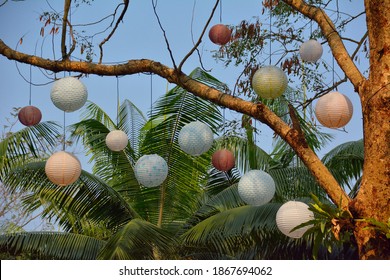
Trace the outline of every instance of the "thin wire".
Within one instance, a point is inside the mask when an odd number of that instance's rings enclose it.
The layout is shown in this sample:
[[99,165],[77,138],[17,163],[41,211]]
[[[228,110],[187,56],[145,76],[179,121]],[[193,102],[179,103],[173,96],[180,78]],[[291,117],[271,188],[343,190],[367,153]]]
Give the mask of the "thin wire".
[[153,73],[150,73],[150,113],[151,127],[150,131],[152,134],[153,127],[153,123],[152,119],[153,115]]
[[269,60],[269,65],[272,65],[272,3],[270,8],[269,23],[270,27],[269,30],[270,34],[269,45],[269,53],[270,51]]
[[120,104],[119,89],[119,79],[117,75],[116,78],[117,81],[116,82],[117,98],[117,109],[116,122],[117,122],[116,124],[118,128],[119,125],[119,118]]
[[63,151],[65,151],[66,147],[66,125],[65,127],[66,123],[65,124],[66,117],[66,113],[67,112],[63,111],[63,135],[64,133],[63,142]]
[[32,67],[30,64],[29,75],[29,81],[30,79],[29,84],[29,104],[31,107],[32,99]]
[[220,0],[220,4],[219,2],[220,8],[220,23],[222,23],[222,0]]

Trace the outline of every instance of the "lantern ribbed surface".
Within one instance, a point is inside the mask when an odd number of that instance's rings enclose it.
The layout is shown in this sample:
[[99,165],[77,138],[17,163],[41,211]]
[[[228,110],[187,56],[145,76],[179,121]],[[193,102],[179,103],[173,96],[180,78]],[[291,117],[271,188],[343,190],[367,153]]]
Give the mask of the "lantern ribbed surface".
[[68,112],[72,112],[77,110],[84,106],[88,96],[87,90],[83,83],[76,78],[72,77],[64,77],[54,82],[51,91],[51,99],[54,105],[61,110]]
[[37,124],[41,121],[42,117],[41,111],[36,107],[34,106],[25,106],[20,110],[18,114],[18,118],[21,123],[26,126],[32,126]]
[[211,41],[215,44],[220,45],[224,45],[230,41],[231,37],[231,31],[226,25],[220,24],[215,24],[209,31],[209,37]]
[[315,107],[315,113],[318,120],[323,126],[330,128],[339,128],[344,126],[351,120],[353,113],[353,106],[351,102],[348,97],[338,92],[331,92],[319,98]]
[[212,163],[215,168],[221,171],[228,171],[234,167],[235,165],[235,158],[232,152],[226,149],[222,149],[217,151],[212,155]]
[[50,156],[46,163],[45,168],[45,172],[49,180],[53,183],[61,186],[65,186],[74,183],[79,177],[81,173],[81,165],[79,160],[73,155],[67,152],[63,151],[59,151]]
[[276,98],[282,95],[285,91],[287,87],[288,81],[287,77],[283,70],[275,66],[271,65],[269,66],[265,66],[258,69],[253,76],[252,81],[252,85],[253,89],[259,96],[263,98],[270,99]]
[[275,191],[275,184],[273,178],[267,173],[261,170],[251,170],[243,175],[240,180],[238,184],[238,191],[241,198],[244,202],[250,205],[255,206],[260,206],[265,204],[269,202],[273,198]]
[[122,151],[127,146],[128,142],[128,137],[126,133],[121,130],[113,130],[107,134],[105,141],[108,148],[113,151]]
[[167,177],[168,173],[168,166],[165,160],[160,156],[156,154],[149,155],[145,155],[138,159],[135,165],[134,172],[135,170],[135,175],[137,179],[140,184],[146,187],[155,187],[161,185]]
[[199,121],[196,121],[189,123],[182,128],[179,134],[178,138],[178,142],[181,149],[185,152],[189,154],[194,156],[198,156],[206,152],[210,149],[213,144],[213,133],[211,129],[205,124]]
[[311,226],[306,226],[302,228],[297,229],[291,232],[290,231],[297,226],[301,224],[309,221],[314,218],[313,212],[308,209],[308,205],[302,202],[296,201],[290,201],[283,204],[279,209],[276,215],[276,223],[278,228],[283,234],[292,238],[301,238],[303,235]]
[[323,53],[323,49],[321,44],[317,41],[313,39],[310,39],[302,44],[300,47],[299,52],[302,60],[306,62],[312,62],[314,63],[318,61],[321,57]]

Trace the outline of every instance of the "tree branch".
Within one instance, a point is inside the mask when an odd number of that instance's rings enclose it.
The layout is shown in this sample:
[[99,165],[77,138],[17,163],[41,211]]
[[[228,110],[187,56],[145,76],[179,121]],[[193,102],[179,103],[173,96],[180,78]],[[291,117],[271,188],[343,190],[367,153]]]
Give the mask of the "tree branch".
[[71,3],[71,0],[65,0],[64,3],[64,13],[62,21],[62,28],[61,47],[62,59],[64,60],[68,59],[68,56],[66,48],[66,33],[68,20],[68,16]]

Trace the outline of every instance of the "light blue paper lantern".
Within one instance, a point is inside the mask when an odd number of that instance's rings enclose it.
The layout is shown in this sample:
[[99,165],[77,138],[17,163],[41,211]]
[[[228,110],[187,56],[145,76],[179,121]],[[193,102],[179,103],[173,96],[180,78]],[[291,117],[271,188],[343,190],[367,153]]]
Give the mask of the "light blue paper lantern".
[[312,211],[310,211],[308,205],[302,202],[298,201],[288,201],[281,206],[278,211],[276,215],[276,223],[278,228],[283,234],[292,238],[301,238],[306,231],[313,226],[310,225],[291,231],[292,229],[301,224],[309,221],[314,219],[314,215]]
[[321,57],[323,53],[323,49],[321,44],[317,41],[313,39],[310,39],[302,44],[300,47],[299,52],[302,60],[306,62],[310,62],[314,63],[318,61]]
[[61,110],[67,112],[72,112],[77,110],[84,106],[86,102],[88,95],[87,89],[83,83],[79,79],[72,77],[68,76],[55,81],[51,89],[50,97],[54,105]]
[[135,165],[135,175],[138,182],[142,185],[146,187],[156,187],[160,185],[164,182],[167,177],[168,173],[168,166],[165,160],[160,156],[156,154],[152,154],[150,155],[145,155],[138,159]]
[[283,70],[275,66],[271,65],[269,66],[265,66],[258,69],[253,76],[252,81],[252,85],[253,89],[260,97],[268,99],[273,99],[281,96],[285,91],[287,87],[288,81],[287,77]]
[[243,201],[249,205],[256,206],[260,206],[265,204],[269,202],[273,197],[275,193],[275,184],[273,178],[267,173],[261,170],[251,170],[243,175],[240,180],[238,184],[238,191],[240,196]]
[[194,121],[184,126],[181,130],[178,137],[178,142],[181,149],[185,152],[189,154],[194,156],[198,156],[206,152],[210,149],[213,144],[213,133],[211,129],[205,124],[199,121]]

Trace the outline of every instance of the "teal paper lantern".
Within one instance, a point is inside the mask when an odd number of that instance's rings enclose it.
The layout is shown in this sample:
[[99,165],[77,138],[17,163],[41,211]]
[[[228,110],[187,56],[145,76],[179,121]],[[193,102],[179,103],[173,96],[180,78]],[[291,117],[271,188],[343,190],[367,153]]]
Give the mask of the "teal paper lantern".
[[205,124],[199,121],[194,121],[184,126],[181,130],[178,137],[178,142],[181,149],[185,152],[189,154],[194,156],[198,156],[206,152],[210,149],[213,144],[213,133],[211,129]]
[[156,187],[160,185],[164,182],[167,177],[168,173],[168,166],[165,160],[160,156],[156,154],[152,154],[150,155],[145,155],[139,158],[135,165],[134,169],[136,178],[139,183],[145,187],[149,188],[150,187]]
[[285,91],[287,87],[288,81],[287,77],[283,70],[278,67],[270,65],[272,66],[265,66],[258,69],[253,76],[252,81],[252,85],[253,89],[259,97],[269,99],[273,99],[281,96]]
[[260,206],[265,204],[269,202],[273,197],[275,193],[275,183],[272,177],[267,173],[261,170],[251,170],[243,175],[240,180],[238,184],[238,191],[241,198],[244,202],[250,205],[255,206]]
[[77,110],[84,106],[86,102],[88,95],[87,89],[83,83],[79,79],[72,77],[68,76],[55,81],[52,87],[50,96],[53,103],[56,107],[63,111],[68,112],[72,112]]

